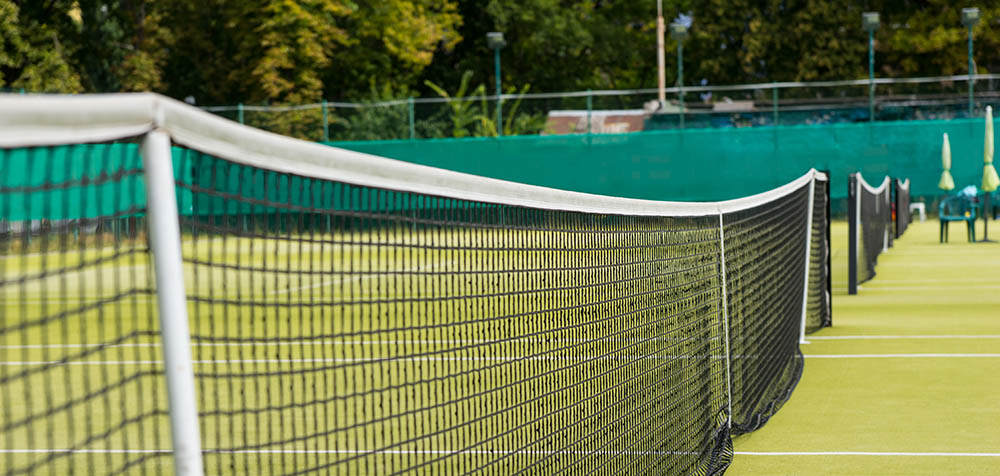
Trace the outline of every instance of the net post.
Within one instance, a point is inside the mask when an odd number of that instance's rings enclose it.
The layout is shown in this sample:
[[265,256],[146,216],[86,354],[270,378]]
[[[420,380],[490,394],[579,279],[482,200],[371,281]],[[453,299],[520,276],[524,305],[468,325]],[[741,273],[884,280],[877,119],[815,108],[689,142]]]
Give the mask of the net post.
[[809,284],[809,278],[811,255],[812,228],[814,211],[815,195],[816,172],[814,170],[812,179],[809,183],[808,202],[806,226],[806,241],[803,294],[802,299],[799,339],[799,344],[809,344],[805,337]]
[[892,237],[890,230],[892,224],[891,189],[892,191],[891,183],[891,179],[888,179],[890,183],[885,187],[884,194],[885,194],[884,201],[884,205],[885,215],[888,219],[883,228],[883,252],[888,252],[892,245]]
[[161,329],[165,376],[167,384],[175,473],[179,476],[202,476],[203,469],[188,319],[187,313],[175,184],[169,137],[165,132],[154,130],[146,135],[141,145],[148,205],[150,246],[154,259],[157,299]]
[[892,234],[893,238],[899,238],[899,177],[894,177],[889,180],[892,180],[892,209],[896,211],[894,219],[892,221]]
[[724,227],[724,214],[720,205],[718,208],[719,220],[720,254],[720,263],[722,290],[722,304],[725,350],[726,378],[727,402],[727,428],[731,433],[733,415],[732,411],[731,366],[731,356],[729,330],[728,311],[727,284],[725,250]]
[[848,256],[849,260],[848,281],[848,294],[853,295],[857,294],[857,281],[859,225],[858,221],[859,217],[860,198],[858,195],[858,188],[860,185],[855,174],[850,174],[848,182],[848,215],[849,229],[848,233],[849,247],[849,251]]
[[829,318],[829,325],[832,326],[832,242],[831,238],[832,226],[831,218],[832,200],[832,190],[831,192],[832,179],[831,170],[824,170],[823,172],[827,178],[825,190],[825,200],[826,205],[825,210],[825,263],[826,301],[827,311]]

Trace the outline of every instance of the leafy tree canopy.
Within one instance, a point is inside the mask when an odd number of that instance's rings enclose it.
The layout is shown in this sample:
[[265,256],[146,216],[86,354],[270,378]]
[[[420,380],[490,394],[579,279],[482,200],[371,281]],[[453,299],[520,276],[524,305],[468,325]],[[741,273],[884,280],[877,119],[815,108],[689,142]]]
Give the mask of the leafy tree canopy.
[[[492,85],[494,59],[485,39],[487,31],[503,31],[508,44],[502,51],[504,83],[518,90],[530,84],[532,91],[652,87],[656,82],[655,1],[625,0],[95,0],[0,0],[0,87],[36,91],[91,92],[155,90],[181,99],[194,98],[198,104],[289,103],[368,98],[375,92],[437,96],[428,83],[454,90],[470,70],[472,84]],[[882,27],[876,34],[877,76],[958,75],[966,72],[966,30],[960,21],[961,4],[945,0],[869,0],[853,2],[830,0],[663,0],[667,22],[683,14],[693,21],[684,54],[686,82],[731,83],[861,78],[867,75],[867,38],[859,23],[862,11],[881,11]],[[1000,56],[1000,6],[987,6],[975,30],[977,71],[997,70]],[[675,78],[674,41],[667,38],[668,78]]]

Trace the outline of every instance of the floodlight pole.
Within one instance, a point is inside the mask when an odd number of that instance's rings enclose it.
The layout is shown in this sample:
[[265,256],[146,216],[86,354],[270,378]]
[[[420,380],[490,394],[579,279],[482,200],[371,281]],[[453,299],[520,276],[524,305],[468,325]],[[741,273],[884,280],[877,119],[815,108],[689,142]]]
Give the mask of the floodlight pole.
[[688,26],[682,23],[675,22],[670,25],[672,38],[677,42],[677,67],[678,73],[677,82],[680,111],[680,128],[685,128],[685,108],[683,84],[683,44],[688,35]]
[[874,32],[879,29],[880,23],[879,13],[875,12],[863,12],[862,17],[863,27],[868,33],[869,59],[869,121],[874,123],[875,117],[874,98],[875,94],[874,67]]
[[494,48],[494,61],[496,81],[496,85],[497,105],[496,109],[497,135],[499,137],[503,135],[502,120],[502,98],[501,75],[500,48]]
[[873,122],[875,118],[874,113],[874,96],[875,92],[874,73],[874,30],[869,30],[869,86],[869,96],[870,122]]
[[666,25],[662,15],[662,0],[657,0],[657,49],[658,71],[658,97],[659,107],[662,111],[666,103],[666,95],[665,50],[665,35]]
[[678,55],[678,92],[680,111],[680,126],[683,130],[685,126],[685,105],[683,85],[683,41],[679,40],[677,45]]
[[502,115],[502,98],[501,75],[500,51],[506,44],[502,32],[491,32],[487,33],[487,45],[494,50],[494,57],[495,79],[497,104],[496,111],[496,125],[497,137],[503,136]]
[[968,88],[968,107],[970,118],[973,114],[974,108],[974,84],[973,77],[974,73],[973,54],[973,30],[971,26],[968,29],[968,69],[969,73]]
[[963,8],[962,13],[962,22],[967,28],[968,36],[968,112],[971,118],[974,112],[974,82],[975,68],[973,54],[973,29],[978,23],[980,19],[980,13],[978,8]]

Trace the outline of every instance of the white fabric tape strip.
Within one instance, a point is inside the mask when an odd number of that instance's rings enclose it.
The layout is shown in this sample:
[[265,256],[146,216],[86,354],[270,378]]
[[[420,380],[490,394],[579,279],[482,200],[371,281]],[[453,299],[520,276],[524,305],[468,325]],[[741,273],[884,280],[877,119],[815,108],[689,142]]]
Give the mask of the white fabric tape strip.
[[34,146],[103,141],[140,135],[156,126],[168,132],[174,142],[234,162],[275,171],[365,186],[482,202],[534,208],[604,214],[651,216],[713,216],[720,211],[727,213],[752,208],[786,196],[806,185],[816,174],[814,169],[784,186],[752,196],[720,202],[670,202],[612,197],[559,190],[522,184],[433,168],[346,150],[291,138],[241,125],[169,98],[149,93],[103,95],[50,95],[42,96],[0,95],[0,147]]

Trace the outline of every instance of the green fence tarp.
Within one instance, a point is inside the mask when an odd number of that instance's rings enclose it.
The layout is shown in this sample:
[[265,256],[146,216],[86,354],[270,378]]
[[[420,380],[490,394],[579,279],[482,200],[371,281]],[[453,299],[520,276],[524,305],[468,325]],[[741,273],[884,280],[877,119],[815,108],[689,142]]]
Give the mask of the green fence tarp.
[[39,219],[58,220],[115,216],[124,218],[135,214],[145,206],[145,194],[140,157],[137,144],[97,144],[0,150],[0,219],[7,221],[35,220]]
[[939,196],[936,186],[941,172],[940,153],[942,132],[950,133],[953,152],[953,173],[958,187],[981,182],[984,125],[981,119],[944,121],[910,121],[761,128],[703,129],[656,131],[615,135],[529,136],[491,138],[329,143],[338,147],[478,175],[581,192],[657,200],[710,201],[735,198],[766,191],[793,180],[810,168],[829,170],[832,176],[832,195],[836,200],[846,197],[847,175],[859,169],[870,182],[878,183],[885,174],[911,178],[911,193],[916,196]]
[[[598,194],[658,200],[705,201],[731,199],[765,191],[793,180],[812,167],[831,171],[833,199],[844,199],[848,173],[859,169],[874,184],[887,174],[911,179],[911,196],[937,196],[942,193],[936,188],[941,171],[940,152],[942,133],[949,133],[953,155],[952,173],[959,188],[981,182],[984,127],[981,119],[942,121],[920,121],[733,129],[698,129],[610,135],[525,136],[488,138],[332,143],[336,146],[425,165],[530,184]],[[146,208],[138,144],[121,143],[5,150],[0,165],[0,219],[11,221],[46,218],[53,220],[113,215]],[[348,205],[331,202],[334,193],[308,180],[270,174],[215,173],[229,183],[218,183],[211,171],[223,163],[197,160],[198,154],[174,147],[175,176],[180,182],[249,196],[267,202],[342,208]],[[273,213],[259,204],[224,209],[221,197],[197,199],[193,191],[179,187],[179,211],[183,214]]]

